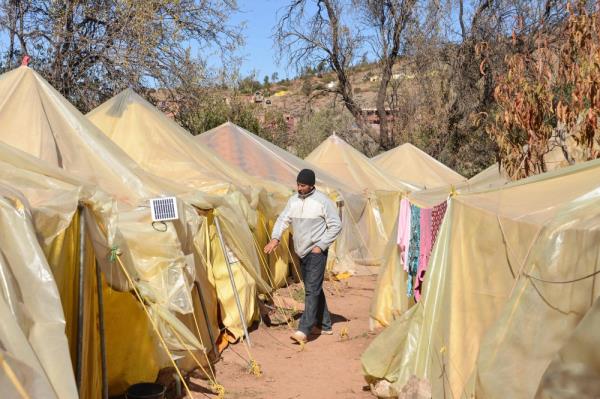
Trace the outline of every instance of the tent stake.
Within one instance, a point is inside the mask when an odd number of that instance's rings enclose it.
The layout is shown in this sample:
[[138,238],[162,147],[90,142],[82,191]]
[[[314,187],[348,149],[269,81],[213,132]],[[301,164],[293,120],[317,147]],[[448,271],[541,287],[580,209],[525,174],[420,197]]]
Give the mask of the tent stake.
[[248,331],[244,314],[235,282],[234,277],[227,253],[227,249],[224,242],[218,218],[216,216],[214,218],[220,242],[223,252],[225,261],[228,271],[233,292],[236,302],[238,309],[239,314],[242,324],[247,346],[251,348],[251,343]]

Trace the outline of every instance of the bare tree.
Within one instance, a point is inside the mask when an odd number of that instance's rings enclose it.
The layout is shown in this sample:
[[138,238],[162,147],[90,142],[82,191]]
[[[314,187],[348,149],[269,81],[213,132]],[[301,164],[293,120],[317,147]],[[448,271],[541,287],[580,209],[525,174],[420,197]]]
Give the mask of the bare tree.
[[381,73],[378,91],[377,90],[376,106],[380,122],[379,142],[382,149],[391,149],[395,144],[388,121],[388,113],[386,109],[386,101],[388,97],[388,88],[393,76],[393,68],[401,54],[403,49],[403,34],[410,20],[414,17],[417,0],[354,0],[355,4],[361,13],[363,22],[369,30],[373,33],[370,39],[373,51],[378,55]]
[[225,57],[242,43],[241,28],[228,26],[229,15],[238,9],[235,0],[187,0],[109,1],[75,0],[1,0],[0,5],[0,28],[7,33],[9,44],[6,60],[8,66],[17,66],[23,54],[32,56],[32,65],[66,96],[84,111],[94,106],[116,90],[131,86],[139,90],[149,86],[178,87],[199,83],[206,65],[199,56],[192,53],[192,47],[199,52],[204,48],[218,49]]
[[351,28],[343,21],[342,16],[349,14],[348,4],[341,0],[291,0],[280,15],[275,31],[275,40],[278,47],[280,58],[285,58],[300,71],[305,66],[325,63],[335,73],[338,81],[337,87],[328,90],[341,96],[344,105],[352,115],[363,132],[367,132],[372,138],[378,141],[377,135],[365,122],[361,108],[354,99],[353,90],[349,74],[350,68],[356,56],[357,50],[363,45],[363,37],[359,31]]

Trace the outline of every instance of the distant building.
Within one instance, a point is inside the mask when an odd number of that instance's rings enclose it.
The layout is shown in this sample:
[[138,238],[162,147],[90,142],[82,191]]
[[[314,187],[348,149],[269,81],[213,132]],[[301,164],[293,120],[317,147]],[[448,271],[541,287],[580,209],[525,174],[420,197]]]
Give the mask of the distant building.
[[[372,125],[378,125],[381,123],[379,115],[376,108],[362,108],[362,114],[366,122]],[[385,110],[388,122],[394,121],[394,117],[391,109],[387,108]]]
[[327,89],[331,90],[336,88],[338,84],[336,81],[332,81],[328,83],[327,82],[326,87]]
[[258,91],[256,91],[253,96],[253,102],[258,103],[262,103],[264,99],[262,92]]

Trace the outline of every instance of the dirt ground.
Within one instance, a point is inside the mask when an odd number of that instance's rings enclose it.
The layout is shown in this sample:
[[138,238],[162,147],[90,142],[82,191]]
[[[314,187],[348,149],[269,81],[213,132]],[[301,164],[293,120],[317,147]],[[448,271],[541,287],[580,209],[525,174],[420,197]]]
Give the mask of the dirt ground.
[[[262,323],[249,334],[252,342],[251,352],[253,357],[259,364],[263,374],[259,378],[248,372],[248,358],[246,350],[241,344],[232,345],[224,351],[221,359],[216,365],[217,381],[225,387],[226,393],[225,397],[230,399],[245,398],[291,399],[300,398],[322,399],[339,398],[374,398],[367,389],[361,371],[360,356],[375,336],[369,332],[369,308],[377,276],[350,277],[340,282],[325,282],[325,288],[329,309],[332,315],[334,335],[311,336],[304,348],[292,343],[289,337],[292,332],[286,324],[268,327]],[[280,290],[281,296],[292,297],[298,299],[302,294],[296,286],[296,294],[284,288]],[[197,392],[195,398],[215,397],[214,395]],[[275,312],[272,314],[274,321],[279,313]],[[199,385],[206,385],[204,381],[198,381]]]

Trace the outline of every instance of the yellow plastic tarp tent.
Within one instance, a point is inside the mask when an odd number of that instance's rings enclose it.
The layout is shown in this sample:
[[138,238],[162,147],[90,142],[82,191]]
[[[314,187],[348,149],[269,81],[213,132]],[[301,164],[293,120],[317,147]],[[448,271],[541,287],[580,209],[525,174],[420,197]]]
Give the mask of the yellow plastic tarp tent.
[[[66,325],[66,332],[71,354],[71,363],[58,362],[52,365],[55,369],[72,376],[79,356],[81,363],[81,397],[97,397],[101,395],[100,332],[98,328],[98,294],[95,270],[96,266],[94,249],[87,235],[85,246],[83,285],[83,298],[81,342],[82,353],[78,353],[79,289],[80,218],[82,213],[78,212],[78,204],[86,207],[85,215],[87,230],[103,230],[110,226],[113,215],[112,199],[89,185],[68,175],[65,171],[0,142],[0,183],[18,189],[30,204],[36,235],[48,263],[59,292]],[[103,283],[105,330],[108,369],[106,374],[110,394],[120,393],[132,382],[154,379],[164,356],[150,330],[151,326],[141,306],[131,293],[118,293]],[[132,351],[139,355],[134,357],[128,356]],[[208,335],[203,327],[203,335]]]
[[361,192],[369,191],[373,192],[378,190],[400,192],[408,192],[420,189],[420,185],[412,185],[404,182],[399,178],[389,174],[385,171],[377,166],[368,158],[337,135],[333,134],[324,141],[311,152],[305,159],[307,161],[325,170],[339,180]]
[[[119,252],[124,266],[137,280],[136,284],[154,311],[153,316],[166,332],[178,330],[187,342],[183,342],[174,336],[166,336],[167,341],[172,349],[181,349],[185,346],[201,347],[191,333],[173,319],[174,314],[190,314],[194,309],[190,281],[204,273],[197,262],[189,261],[193,242],[200,234],[202,220],[190,203],[181,201],[180,222],[167,222],[165,231],[159,231],[153,227],[147,206],[149,197],[183,193],[180,186],[146,173],[36,73],[27,67],[22,67],[0,76],[0,140],[64,169],[87,182],[97,185],[117,199],[118,217],[104,223],[105,231],[95,231],[92,237],[97,258],[111,287],[124,291],[131,288],[117,262],[107,262],[112,247]],[[203,209],[219,208],[224,232],[229,245],[242,261],[249,265],[258,264],[256,255],[247,238],[238,233],[240,221],[235,212],[230,212],[219,197],[204,196],[194,193],[191,197],[194,205]],[[246,317],[253,318],[256,313],[248,312]],[[121,333],[121,339],[127,339],[127,334]],[[161,365],[170,364],[163,359]],[[147,361],[148,368],[153,362]]]
[[[229,212],[236,214],[239,222],[243,224],[242,217],[246,219],[245,225],[256,230],[263,227],[259,225],[261,213],[271,215],[278,209],[282,209],[289,191],[282,186],[267,182],[261,185],[239,169],[226,163],[194,140],[192,135],[132,90],[127,89],[97,107],[88,114],[87,118],[142,167],[150,173],[176,182],[186,190],[221,196],[228,202]],[[212,265],[225,269],[225,273],[217,273],[224,278],[215,280],[223,314],[228,327],[233,326],[235,335],[239,337],[239,323],[232,324],[237,311],[227,271],[222,258],[220,262]],[[263,264],[259,273],[255,268],[254,272],[265,280],[260,286],[266,284],[278,286],[282,284],[287,274],[287,255],[280,251],[280,256],[269,266]],[[242,290],[255,277],[243,268],[235,268],[236,285]],[[263,243],[254,243],[252,239],[249,243],[255,253]],[[214,246],[219,246],[217,235],[212,237]],[[239,226],[239,230],[244,229],[248,235],[250,229]],[[253,312],[252,308],[247,308],[246,312]],[[269,192],[261,188],[266,185]],[[258,263],[251,265],[258,267]]]
[[0,183],[0,316],[2,320],[0,324],[0,390],[2,397],[7,399],[27,397],[36,398],[79,398],[71,364],[69,346],[65,332],[65,321],[59,293],[51,271],[43,252],[37,241],[36,231],[33,226],[32,216],[26,200],[19,192]]
[[[501,189],[478,193],[459,194],[450,199],[448,209],[431,258],[422,301],[388,327],[387,342],[376,342],[363,354],[362,362],[365,375],[370,382],[385,379],[398,391],[413,374],[432,383],[432,397],[530,398],[534,395],[542,376],[552,359],[590,307],[596,297],[597,271],[600,266],[597,254],[598,230],[598,190],[600,178],[600,160],[587,163],[522,180],[508,185]],[[393,343],[392,338],[409,334],[400,346]],[[394,348],[393,353],[381,354],[382,347]],[[505,381],[520,381],[511,385]]]
[[[384,261],[380,269],[370,309],[370,323],[371,329],[382,326],[388,326],[396,318],[403,313],[415,302],[407,297],[405,293],[407,281],[407,275],[399,258],[399,250],[396,242],[398,221],[395,217],[395,225],[383,257]],[[499,171],[498,164],[491,166],[466,182],[424,190],[409,193],[407,197],[411,203],[423,208],[431,208],[448,200],[450,196],[472,192],[480,192],[500,187],[509,181]]]
[[391,150],[387,151],[372,158],[373,163],[388,174],[393,176],[402,181],[414,184],[423,188],[431,188],[460,183],[468,180],[462,176],[415,146],[409,143],[405,143]]

